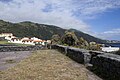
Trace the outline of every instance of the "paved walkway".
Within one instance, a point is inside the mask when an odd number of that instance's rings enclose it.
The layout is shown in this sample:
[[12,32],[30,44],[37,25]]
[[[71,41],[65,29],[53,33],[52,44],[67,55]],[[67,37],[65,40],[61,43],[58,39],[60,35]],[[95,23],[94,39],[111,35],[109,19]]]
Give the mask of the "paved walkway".
[[0,80],[102,80],[95,75],[88,71],[84,66],[73,61],[59,52],[54,50],[42,50],[34,52],[31,56],[23,60],[15,66],[4,71],[0,71]]
[[16,65],[17,63],[31,55],[32,52],[30,51],[15,51],[13,52],[0,52],[0,71],[5,70]]

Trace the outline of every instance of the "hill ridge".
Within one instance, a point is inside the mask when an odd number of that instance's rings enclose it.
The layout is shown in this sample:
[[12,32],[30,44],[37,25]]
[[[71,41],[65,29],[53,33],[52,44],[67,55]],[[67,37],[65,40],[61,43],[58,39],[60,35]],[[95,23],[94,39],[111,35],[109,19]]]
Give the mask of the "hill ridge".
[[54,25],[42,24],[36,23],[29,21],[25,21],[17,23],[7,22],[9,21],[0,20],[0,33],[9,32],[13,33],[15,36],[22,37],[37,37],[43,39],[51,39],[52,35],[57,34],[61,35],[60,36],[64,35],[64,33],[66,30],[70,31],[74,31],[78,38],[78,40],[81,36],[82,37],[88,41],[89,42],[94,41],[98,43],[105,43],[106,40],[103,40],[90,35],[81,31],[79,31],[75,29],[64,29],[60,27]]

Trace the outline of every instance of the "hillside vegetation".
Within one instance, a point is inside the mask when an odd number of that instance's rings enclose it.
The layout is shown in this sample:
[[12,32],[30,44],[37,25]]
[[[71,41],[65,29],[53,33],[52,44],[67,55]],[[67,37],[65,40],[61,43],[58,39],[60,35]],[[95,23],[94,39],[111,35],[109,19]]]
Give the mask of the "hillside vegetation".
[[[52,35],[58,34],[58,35],[62,36],[65,32],[66,31],[68,30],[66,29],[65,29],[52,25],[40,24],[27,21],[18,23],[14,23],[8,22],[1,20],[0,21],[0,33],[9,32],[13,33],[15,36],[22,37],[26,37],[24,36],[29,37],[37,37],[43,39],[51,39]],[[98,38],[92,36],[88,34],[86,34],[80,31],[74,29],[70,29],[67,31],[74,31],[78,38],[82,37],[89,42],[94,41],[98,43],[105,43],[105,40],[102,40]]]

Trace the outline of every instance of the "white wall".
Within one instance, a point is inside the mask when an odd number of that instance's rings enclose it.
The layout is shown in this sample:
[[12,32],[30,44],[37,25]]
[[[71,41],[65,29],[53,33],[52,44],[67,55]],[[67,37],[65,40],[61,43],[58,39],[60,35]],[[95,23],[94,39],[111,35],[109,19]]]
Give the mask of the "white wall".
[[26,44],[35,45],[35,43],[28,41],[29,42],[25,41],[27,42],[23,42],[21,43]]
[[17,38],[15,36],[11,36],[11,37],[6,36],[5,39],[7,40],[11,40],[13,38]]
[[2,33],[1,35],[0,33],[0,37],[12,36],[14,35],[11,33]]
[[16,38],[13,42],[12,40],[9,42],[16,43],[21,43],[22,45],[22,41],[20,40],[16,40]]

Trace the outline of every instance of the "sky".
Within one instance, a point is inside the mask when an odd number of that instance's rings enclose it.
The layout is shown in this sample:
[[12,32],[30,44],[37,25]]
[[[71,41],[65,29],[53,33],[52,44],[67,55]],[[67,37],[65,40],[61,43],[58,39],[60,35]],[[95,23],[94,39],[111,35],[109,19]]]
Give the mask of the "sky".
[[120,40],[120,0],[0,0],[0,19],[7,21],[13,22],[17,22],[30,21],[43,24],[47,24],[59,26],[59,27],[67,29],[72,28],[76,29],[102,39],[113,40]]

